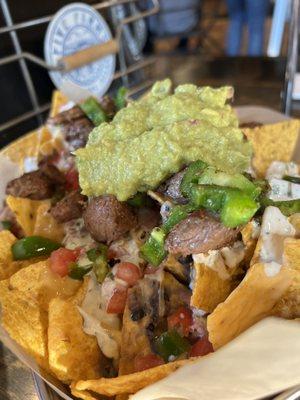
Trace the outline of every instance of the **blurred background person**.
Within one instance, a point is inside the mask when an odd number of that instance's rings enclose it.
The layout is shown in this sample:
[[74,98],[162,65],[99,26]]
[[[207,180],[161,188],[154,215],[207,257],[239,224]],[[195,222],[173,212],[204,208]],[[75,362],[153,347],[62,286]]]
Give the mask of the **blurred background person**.
[[[160,0],[160,9],[158,13],[148,18],[149,41],[152,46],[153,42],[153,39],[160,38],[169,38],[168,41],[173,48],[174,48],[181,44],[186,45],[190,33],[196,29],[199,23],[201,0]],[[153,2],[150,0],[140,0],[139,4],[144,9],[148,8],[149,9],[153,7]]]
[[248,29],[248,56],[261,56],[263,52],[264,30],[264,26],[269,4],[269,0],[226,0],[229,14],[229,26],[227,34],[226,50],[227,56],[236,56],[240,54],[243,32],[245,25]]

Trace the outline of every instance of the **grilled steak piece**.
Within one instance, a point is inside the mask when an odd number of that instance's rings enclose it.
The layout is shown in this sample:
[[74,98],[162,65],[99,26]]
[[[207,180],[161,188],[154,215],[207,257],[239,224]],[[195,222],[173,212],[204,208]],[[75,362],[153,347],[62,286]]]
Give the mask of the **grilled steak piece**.
[[146,232],[149,232],[154,228],[159,225],[161,221],[161,217],[158,209],[154,208],[142,207],[137,209],[137,212],[138,224],[141,229]]
[[85,146],[89,134],[94,127],[93,123],[88,119],[81,109],[77,106],[76,106],[68,110],[60,113],[54,117],[48,119],[47,123],[50,128],[56,127],[60,127],[65,140],[69,143],[70,149],[72,151],[78,148]]
[[6,190],[6,194],[11,195],[17,197],[28,198],[34,200],[39,200],[51,198],[57,186],[64,184],[65,180],[64,176],[55,166],[47,164],[43,164],[38,170],[23,174],[22,176],[11,181],[7,185]]
[[263,124],[259,122],[253,121],[252,122],[248,122],[240,124],[239,127],[242,128],[250,128],[252,129],[256,127],[262,126]]
[[103,109],[107,115],[111,118],[116,114],[116,108],[114,100],[109,96],[103,96],[105,97],[101,98],[100,103]]
[[231,244],[235,241],[239,232],[239,229],[233,229],[225,227],[222,223],[213,216],[203,211],[198,211],[193,213],[174,227],[169,234],[166,240],[166,249],[172,254],[179,254],[185,256],[191,254],[205,253],[211,250],[215,250]]
[[157,192],[162,194],[168,197],[175,202],[179,204],[183,204],[187,203],[188,199],[184,198],[180,191],[180,185],[184,175],[186,171],[186,168],[181,171],[177,173],[172,176],[158,187]]
[[91,199],[85,211],[83,216],[86,228],[90,233],[91,235],[96,241],[109,243],[120,238],[126,233],[137,226],[137,218],[130,206],[125,203],[122,203],[117,200],[115,196],[108,195],[106,196],[102,196]]
[[34,200],[40,200],[44,199],[51,198],[54,192],[54,186],[50,179],[39,170],[27,173],[26,173],[20,177],[13,180],[8,183],[6,189],[6,194],[11,195],[17,197],[28,198]]
[[67,125],[67,124],[83,117],[85,117],[85,115],[81,108],[77,106],[74,106],[68,110],[58,113],[56,116],[48,118],[47,124],[52,125],[58,126],[62,126]]
[[51,209],[51,214],[57,221],[61,223],[69,221],[73,219],[81,217],[86,204],[87,197],[81,194],[77,191],[73,191],[68,193],[65,197],[56,203]]
[[42,173],[44,175],[55,185],[64,185],[66,181],[65,176],[58,168],[51,164],[44,162],[39,165],[39,169]]

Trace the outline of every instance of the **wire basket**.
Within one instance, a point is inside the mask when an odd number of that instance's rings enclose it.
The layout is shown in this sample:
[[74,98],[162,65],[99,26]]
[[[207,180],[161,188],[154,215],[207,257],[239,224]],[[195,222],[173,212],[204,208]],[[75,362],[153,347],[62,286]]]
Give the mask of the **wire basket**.
[[[146,11],[140,11],[136,6],[137,0],[106,0],[92,5],[93,9],[103,12],[109,19],[114,32],[114,40],[120,44],[116,52],[119,68],[114,74],[113,79],[115,83],[111,86],[113,88],[121,84],[117,81],[122,80],[122,85],[126,86],[129,90],[129,95],[133,96],[150,86],[153,82],[148,71],[150,66],[154,64],[155,57],[144,57],[142,50],[142,44],[138,45],[137,40],[145,41],[145,37],[141,38],[145,33],[138,29],[137,23],[145,21],[144,19],[158,12],[159,8],[159,0],[151,0],[152,4]],[[47,113],[50,108],[50,102],[44,103],[40,102],[36,89],[35,74],[30,71],[29,63],[33,63],[40,68],[50,71],[58,70],[64,72],[66,67],[61,63],[54,65],[49,65],[41,58],[31,52],[23,51],[20,39],[23,30],[37,29],[38,26],[47,25],[51,20],[54,15],[48,15],[37,18],[30,19],[19,23],[14,23],[9,5],[7,0],[0,0],[0,5],[2,10],[5,26],[0,27],[0,37],[4,35],[9,35],[11,40],[14,51],[13,53],[0,58],[0,68],[8,64],[15,63],[19,63],[21,72],[30,101],[30,110],[15,116],[5,121],[0,124],[0,147],[10,142],[22,133],[22,128],[28,120],[34,119],[34,123],[35,127],[42,124]],[[128,61],[128,52],[131,52],[131,59]],[[13,127],[14,133],[10,135]],[[126,13],[123,11],[126,6]]]

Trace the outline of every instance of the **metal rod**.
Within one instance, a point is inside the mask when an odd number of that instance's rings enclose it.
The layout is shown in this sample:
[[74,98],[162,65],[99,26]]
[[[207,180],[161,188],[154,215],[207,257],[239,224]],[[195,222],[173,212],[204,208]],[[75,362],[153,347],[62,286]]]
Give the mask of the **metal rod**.
[[286,66],[285,79],[285,86],[283,96],[283,110],[286,115],[290,115],[292,108],[293,94],[294,82],[295,74],[297,70],[298,48],[299,21],[299,0],[293,0],[292,10],[289,34],[288,51],[287,62]]
[[1,58],[0,59],[0,66],[11,62],[18,61],[23,60],[21,59],[26,59],[46,69],[48,69],[54,71],[59,71],[63,70],[63,65],[57,64],[59,65],[54,66],[46,63],[43,59],[36,56],[30,53],[26,52],[21,52],[21,53]]
[[[20,23],[14,24],[11,26],[4,27],[0,28],[0,34],[9,33],[7,32],[15,31],[46,23],[50,22],[54,15],[50,15],[43,17],[34,19]],[[97,10],[103,9],[120,4],[124,4],[139,1],[137,0],[112,0],[108,1],[105,1],[91,6]]]
[[[25,81],[30,99],[34,109],[36,111],[39,107],[38,99],[35,90],[28,68],[25,60],[23,58],[19,60],[20,67],[22,71],[23,77]],[[13,23],[9,8],[6,0],[1,0],[1,6],[4,18],[7,25],[12,27]],[[10,34],[12,41],[13,45],[17,55],[22,55],[22,49],[16,32],[11,30]],[[37,114],[38,123],[42,123],[41,117]]]
[[[15,47],[16,51],[16,55],[13,55],[0,59],[0,66],[10,62],[17,61],[24,64],[27,74],[23,73],[26,78],[26,83],[28,83],[28,91],[29,90],[31,94],[35,95],[35,91],[33,86],[27,66],[24,59],[26,59],[42,67],[52,71],[63,71],[63,65],[58,63],[57,65],[51,65],[46,63],[43,59],[32,54],[27,52],[22,52],[20,45],[17,47]],[[153,7],[149,10],[130,17],[124,18],[117,29],[116,38],[118,42],[120,42],[122,33],[124,26],[137,20],[143,18],[150,16],[158,12],[159,8],[159,0],[153,0]],[[13,31],[9,33],[13,36],[16,36],[17,42],[18,40],[16,33]],[[119,76],[125,76],[125,69],[123,65],[123,74]],[[6,2],[6,0],[1,0],[1,4]],[[136,0],[126,0],[127,2]],[[99,6],[104,4],[106,3],[100,3]],[[32,87],[32,92],[29,88]],[[113,3],[117,4],[116,2]],[[36,102],[37,104],[37,97]]]
[[[0,33],[10,33],[12,38],[16,54],[0,58],[0,66],[4,65],[8,63],[18,61],[21,66],[23,74],[30,96],[35,97],[36,102],[31,98],[34,110],[23,114],[6,122],[0,126],[0,131],[7,129],[35,116],[39,117],[39,123],[41,123],[41,114],[50,108],[50,103],[40,107],[37,101],[36,94],[25,60],[30,61],[46,69],[51,70],[61,71],[62,67],[59,65],[55,66],[47,64],[44,60],[30,53],[22,51],[16,32],[16,30],[26,28],[40,24],[49,22],[53,15],[27,21],[17,24],[13,24],[6,0],[0,0],[0,3],[6,20],[7,26],[0,29]],[[116,37],[120,39],[124,25],[134,22],[139,19],[154,15],[159,9],[159,0],[152,0],[154,6],[151,9],[123,19],[117,29]],[[133,64],[129,67],[114,73],[114,79],[124,77],[131,73],[155,63],[155,57],[148,58]],[[93,7],[98,10],[112,6],[134,2],[138,0],[109,0],[95,4]],[[154,80],[149,80],[139,85],[130,89],[130,94],[138,92],[150,86]],[[30,79],[28,81],[26,77]]]
[[156,59],[155,57],[150,57],[146,59],[137,63],[133,64],[124,71],[117,71],[114,75],[114,79],[117,79],[123,76],[125,75],[123,74],[129,74],[138,70],[146,67],[154,63]]
[[117,31],[116,38],[120,40],[122,32],[124,25],[134,22],[139,19],[144,18],[151,16],[155,14],[159,11],[160,7],[159,4],[159,0],[152,0],[153,4],[153,7],[149,10],[142,12],[134,16],[132,16],[125,18],[122,20],[120,25],[117,29]]
[[38,107],[38,109],[31,111],[25,113],[6,122],[0,125],[0,132],[2,132],[2,131],[10,128],[22,122],[43,113],[44,112],[50,109],[51,105],[49,102],[48,104]]
[[150,79],[144,82],[139,85],[135,86],[130,89],[129,88],[128,95],[129,97],[132,96],[137,93],[151,86],[154,82],[154,80],[152,79]]

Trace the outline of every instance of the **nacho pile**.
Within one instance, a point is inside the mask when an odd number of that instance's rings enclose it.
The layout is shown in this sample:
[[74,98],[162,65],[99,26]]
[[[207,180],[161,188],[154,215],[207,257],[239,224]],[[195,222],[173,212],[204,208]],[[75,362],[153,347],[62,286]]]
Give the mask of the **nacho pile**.
[[[116,113],[124,99],[87,100],[83,105],[73,105],[59,92],[55,91],[49,119],[44,127],[24,137],[2,151],[0,156],[8,157],[24,174],[9,184],[0,217],[4,229],[0,231],[0,289],[1,323],[12,338],[46,371],[70,387],[73,397],[85,400],[95,400],[104,396],[124,400],[141,389],[165,377],[188,363],[197,362],[226,344],[257,322],[270,315],[292,319],[300,317],[300,167],[291,161],[298,137],[299,121],[295,120],[243,130],[253,148],[252,175],[221,170],[198,160],[166,177],[157,188],[149,187],[123,202],[108,194],[87,199],[81,192],[73,151],[84,146],[91,130],[101,122],[101,132],[124,135],[129,107]],[[198,89],[192,85],[176,88],[176,97],[158,90],[145,101],[153,104],[181,104],[197,95],[201,104],[201,119],[219,130],[230,127],[236,137],[226,137],[234,148],[237,136],[239,144],[235,149],[238,159],[240,142],[244,140],[234,115],[225,100],[233,95],[229,88],[215,92],[210,88]],[[175,128],[183,120],[194,126],[197,122],[194,112],[187,109],[179,122],[170,115]],[[98,130],[88,137],[112,151],[114,144],[98,137]],[[137,102],[131,110],[137,107],[151,125],[154,114],[147,115]],[[28,158],[36,163],[36,168],[28,171]],[[224,119],[218,120],[219,110],[224,110]],[[242,156],[245,163],[248,150]],[[145,193],[149,189],[151,198]]]

